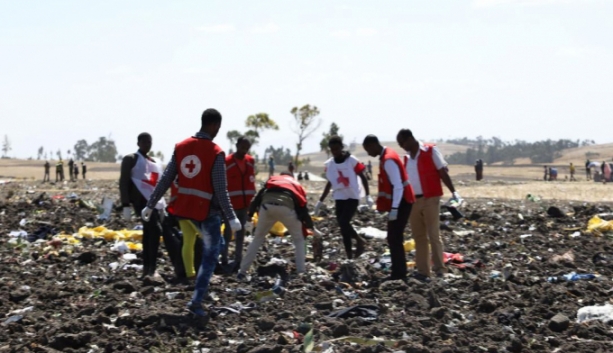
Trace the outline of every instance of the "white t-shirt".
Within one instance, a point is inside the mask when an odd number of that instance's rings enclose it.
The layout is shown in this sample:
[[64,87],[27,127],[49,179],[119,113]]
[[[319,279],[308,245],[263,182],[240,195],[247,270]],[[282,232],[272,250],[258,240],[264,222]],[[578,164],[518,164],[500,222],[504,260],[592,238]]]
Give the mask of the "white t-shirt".
[[[419,175],[418,166],[418,161],[417,161],[420,156],[422,151],[427,151],[427,147],[422,143],[420,141],[420,148],[417,153],[414,159],[410,157],[410,153],[406,155],[406,163],[405,167],[408,175],[409,181],[411,184],[414,191],[415,195],[422,195],[423,192]],[[433,146],[432,156],[434,164],[437,170],[439,170],[447,166],[447,164],[445,160],[437,146]]]
[[332,185],[333,195],[332,195],[335,200],[360,199],[360,187],[358,174],[362,172],[366,168],[357,158],[350,154],[343,163],[336,163],[333,158],[328,159],[325,163],[326,176],[328,180]]

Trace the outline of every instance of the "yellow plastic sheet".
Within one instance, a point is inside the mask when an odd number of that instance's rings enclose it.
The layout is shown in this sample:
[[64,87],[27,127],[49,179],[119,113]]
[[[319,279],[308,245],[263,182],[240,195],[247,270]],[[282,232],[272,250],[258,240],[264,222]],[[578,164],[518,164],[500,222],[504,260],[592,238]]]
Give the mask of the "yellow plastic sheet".
[[409,240],[404,242],[404,248],[405,252],[409,252],[415,249],[415,241],[412,239]]
[[609,232],[613,232],[613,221],[606,221],[597,216],[595,216],[588,221],[587,231],[598,236],[601,236],[605,233]]
[[[276,236],[284,236],[287,232],[288,231],[286,227],[280,222],[276,222],[270,230],[270,233]],[[258,215],[259,214],[255,213],[252,219],[253,226],[257,228],[258,219]]]
[[133,242],[138,241],[142,241],[143,235],[142,230],[126,230],[126,229],[118,231],[111,230],[102,226],[98,226],[100,227],[92,228],[84,227],[80,228],[77,234],[82,237],[88,239],[93,239],[100,238],[104,239],[108,241],[118,240],[123,241],[131,241]]

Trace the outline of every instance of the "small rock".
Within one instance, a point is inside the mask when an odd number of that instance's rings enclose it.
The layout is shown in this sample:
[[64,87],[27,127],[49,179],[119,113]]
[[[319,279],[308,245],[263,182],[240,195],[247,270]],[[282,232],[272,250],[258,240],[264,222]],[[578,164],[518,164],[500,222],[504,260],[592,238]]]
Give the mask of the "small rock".
[[555,332],[562,332],[568,328],[570,324],[570,319],[566,316],[562,314],[559,313],[550,319],[548,327],[549,327],[549,329]]
[[151,286],[155,287],[160,286],[164,286],[165,284],[164,280],[160,278],[157,278],[152,276],[148,276],[143,279],[143,285],[147,286]]
[[337,338],[349,335],[349,329],[347,325],[345,324],[340,324],[336,326],[335,326],[333,330],[333,337]]
[[30,292],[23,290],[17,290],[9,293],[9,300],[15,303],[18,303],[24,300],[30,296]]
[[507,348],[508,351],[515,353],[519,353],[523,351],[523,344],[520,339],[516,338],[515,338],[511,341],[511,345],[508,347]]
[[430,309],[435,308],[441,307],[441,305],[440,300],[439,300],[437,295],[431,290],[429,291],[428,292],[428,300],[430,307]]
[[95,308],[91,307],[92,308],[87,308],[83,309],[77,313],[77,317],[87,316],[91,316],[95,311]]
[[445,316],[447,312],[447,308],[443,307],[436,307],[438,308],[433,308],[430,312],[432,316],[439,320],[445,317]]
[[257,322],[257,326],[260,330],[265,331],[271,330],[275,325],[275,322],[271,320],[267,319],[262,319]]
[[97,259],[97,255],[95,253],[91,252],[84,252],[79,255],[77,259],[82,263],[84,264],[88,264],[92,263]]
[[333,308],[333,303],[331,302],[322,302],[320,303],[315,303],[314,306],[316,309],[321,310],[332,310]]
[[406,291],[408,288],[407,284],[404,281],[400,280],[390,280],[392,281],[387,281],[382,284],[381,283],[380,290],[383,291]]
[[283,334],[280,334],[277,339],[277,344],[284,345],[288,345],[291,343],[287,340],[289,339]]
[[154,287],[150,286],[146,286],[146,287],[141,288],[140,293],[144,296],[148,295],[154,292],[155,291]]
[[120,281],[122,282],[118,282],[113,285],[113,288],[124,291],[124,293],[131,293],[135,291],[136,290],[134,286],[130,283],[126,281]]
[[547,213],[550,217],[557,218],[563,218],[567,216],[557,207],[553,206],[552,206],[548,208]]
[[491,313],[495,311],[497,307],[496,303],[493,302],[489,300],[484,299],[479,302],[478,311],[486,313]]

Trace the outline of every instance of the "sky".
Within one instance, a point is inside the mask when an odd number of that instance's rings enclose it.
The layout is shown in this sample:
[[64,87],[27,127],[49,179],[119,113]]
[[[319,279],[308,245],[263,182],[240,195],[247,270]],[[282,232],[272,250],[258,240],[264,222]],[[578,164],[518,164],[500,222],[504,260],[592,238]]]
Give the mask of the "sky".
[[256,153],[271,145],[295,149],[296,137],[292,130],[291,108],[311,103],[321,110],[322,127],[305,142],[304,152],[317,152],[322,135],[334,121],[347,142],[361,142],[367,134],[375,134],[383,140],[393,140],[399,128],[410,128],[419,139],[496,136],[504,140],[593,139],[600,143],[613,142],[613,0],[567,0],[327,1],[214,1],[22,1],[0,0],[0,137],[8,136],[12,144],[11,156],[22,158],[35,157],[40,145],[47,150],[72,150],[77,140],[85,139],[90,143],[102,136],[112,136],[121,155],[136,151],[136,136],[145,130],[153,135],[153,149],[170,157],[175,143],[194,134],[200,128],[200,115],[205,108],[216,108],[223,114],[223,126],[216,140],[225,150],[230,147],[225,135],[228,130],[245,131],[244,120],[250,115],[264,111],[281,126],[279,131],[264,132]]

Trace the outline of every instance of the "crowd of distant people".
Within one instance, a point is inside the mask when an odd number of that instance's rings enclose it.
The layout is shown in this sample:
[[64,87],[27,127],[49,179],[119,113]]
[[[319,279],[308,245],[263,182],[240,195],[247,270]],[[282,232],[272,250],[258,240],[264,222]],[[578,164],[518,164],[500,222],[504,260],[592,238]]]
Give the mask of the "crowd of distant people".
[[[586,180],[602,181],[604,183],[613,181],[613,163],[604,161],[600,163],[591,161],[588,159],[585,164],[585,170]],[[543,181],[558,181],[558,168],[545,165],[543,168]],[[576,166],[572,163],[569,164],[569,176],[565,176],[565,180],[573,181],[577,181],[576,174]]]
[[[69,176],[70,181],[77,181],[81,170],[82,179],[86,179],[87,169],[87,165],[83,162],[81,162],[81,167],[80,169],[78,163],[71,159],[70,159],[67,164]],[[64,162],[61,158],[56,164],[55,175],[55,182],[63,182],[65,179],[65,173]],[[51,182],[50,174],[51,164],[47,160],[44,165],[44,175],[43,182]]]

